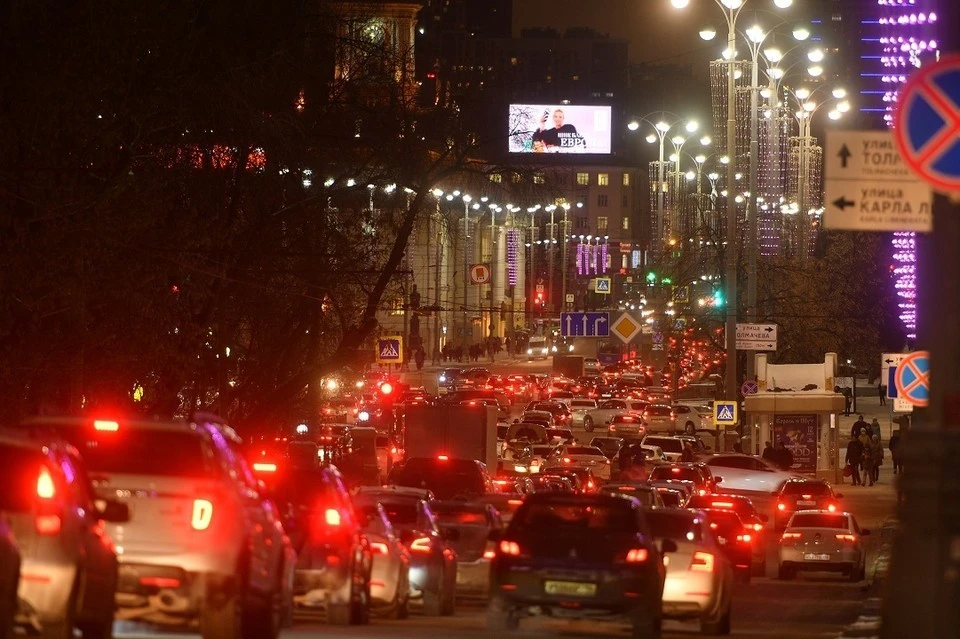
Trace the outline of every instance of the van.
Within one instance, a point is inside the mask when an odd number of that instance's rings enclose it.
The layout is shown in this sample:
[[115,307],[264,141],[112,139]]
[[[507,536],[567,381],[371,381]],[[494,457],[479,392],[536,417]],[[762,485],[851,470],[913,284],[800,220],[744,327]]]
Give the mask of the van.
[[532,336],[528,338],[527,356],[529,360],[538,359],[546,359],[549,355],[549,350],[546,336]]

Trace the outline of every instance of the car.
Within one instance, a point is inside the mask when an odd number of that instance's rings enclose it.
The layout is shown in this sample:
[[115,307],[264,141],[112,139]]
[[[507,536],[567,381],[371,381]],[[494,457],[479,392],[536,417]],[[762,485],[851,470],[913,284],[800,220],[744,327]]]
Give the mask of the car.
[[[479,498],[476,503],[490,505],[496,510],[502,527],[507,525],[527,495],[516,493],[512,494],[508,493],[500,493],[487,495]],[[561,478],[545,477],[541,479],[561,481]],[[540,478],[533,478],[534,483]]]
[[624,619],[631,623],[634,637],[648,639],[660,636],[662,595],[665,571],[661,552],[677,549],[673,541],[661,549],[651,538],[643,509],[637,500],[611,495],[574,496],[556,493],[544,493],[528,496],[503,534],[495,536],[498,547],[491,566],[491,596],[487,611],[487,629],[496,633],[516,629],[524,617],[538,614],[569,618],[601,618]]
[[408,458],[403,465],[390,479],[393,484],[400,486],[428,489],[439,499],[468,498],[482,495],[496,490],[484,464],[476,460],[458,459],[441,455],[435,458]]
[[533,444],[526,449],[528,452],[527,456],[522,459],[522,462],[526,464],[530,473],[539,473],[541,469],[545,466],[548,459],[553,456],[556,450],[556,446],[548,444]]
[[372,558],[370,572],[370,592],[371,610],[382,616],[393,619],[405,619],[409,613],[410,587],[409,577],[411,561],[410,552],[403,544],[381,505],[377,503],[376,507],[356,508],[354,510],[364,534],[368,540]]
[[776,497],[774,514],[776,527],[779,531],[784,528],[794,512],[801,510],[823,510],[831,512],[841,511],[839,500],[843,497],[843,493],[836,493],[830,484],[824,480],[806,479],[791,479],[783,483]]
[[529,336],[527,343],[526,354],[529,360],[542,359],[547,359],[550,354],[550,349],[547,344],[547,338],[544,336]]
[[674,433],[677,429],[677,418],[671,406],[664,404],[649,404],[644,410],[642,414],[643,421],[648,432],[667,433]]
[[792,473],[782,471],[759,457],[740,453],[719,453],[704,458],[705,463],[717,472],[721,472],[724,479],[724,493],[741,494],[749,497],[763,495],[768,497],[773,493],[777,493],[785,482],[797,476]]
[[609,480],[611,476],[611,462],[598,447],[577,445],[566,445],[557,449],[553,456],[547,460],[547,467],[572,465],[590,468],[595,476],[602,480]]
[[424,497],[432,497],[429,492],[406,489],[380,489],[372,487],[363,487],[352,496],[355,506],[368,512],[380,504],[411,557],[409,576],[411,600],[420,602],[424,613],[430,616],[449,616],[454,614],[456,605],[456,588],[457,554],[450,544],[450,539],[442,534],[435,517]]
[[869,530],[860,528],[852,514],[845,512],[833,512],[825,510],[801,510],[792,515],[781,537],[778,548],[779,560],[778,575],[781,580],[791,580],[798,571],[835,571],[843,573],[854,583],[865,579],[866,559],[863,537],[870,534]]
[[555,426],[569,428],[572,423],[572,417],[570,407],[562,401],[554,400],[542,400],[528,403],[525,414],[535,411],[544,411],[551,414]]
[[751,537],[753,552],[753,575],[764,575],[766,567],[767,529],[766,524],[769,520],[768,516],[759,512],[751,499],[744,496],[728,494],[722,492],[709,495],[694,495],[687,501],[686,508],[696,509],[729,510],[737,513]]
[[601,367],[598,358],[584,358],[584,370],[585,374],[590,375],[599,375]]
[[656,463],[669,461],[668,459],[663,451],[659,446],[642,444],[640,447],[646,458]]
[[675,436],[653,435],[648,435],[642,441],[642,445],[659,447],[668,461],[679,461],[683,451],[683,440]]
[[608,428],[609,435],[633,439],[634,440],[642,440],[646,433],[646,427],[641,417],[629,414],[621,414],[612,416]]
[[588,494],[596,492],[599,488],[601,483],[598,477],[593,473],[593,469],[590,467],[571,465],[558,466],[545,468],[541,471],[541,474],[557,475],[572,479],[576,477],[576,491],[581,494]]
[[293,469],[278,474],[271,496],[282,512],[288,513],[284,524],[297,555],[294,583],[294,614],[302,616],[325,611],[328,622],[335,625],[366,624],[369,620],[371,601],[370,585],[372,566],[372,549],[363,529],[363,521],[355,512],[343,477],[334,467],[320,469]]
[[646,401],[613,398],[600,401],[597,408],[586,413],[583,418],[583,427],[587,432],[591,432],[596,428],[608,427],[614,415],[623,414],[629,414],[641,416],[648,404]]
[[530,478],[534,485],[535,492],[566,492],[571,493],[576,492],[574,482],[570,479],[566,477],[557,475],[541,475]]
[[644,482],[615,482],[609,483],[601,487],[599,492],[603,494],[621,494],[638,500],[644,508],[661,508],[666,507],[659,492],[652,486]]
[[106,499],[98,506],[89,475],[75,448],[55,436],[30,438],[25,432],[0,431],[0,479],[4,488],[0,500],[4,520],[0,585],[4,595],[0,610],[3,633],[7,633],[15,619],[18,628],[28,634],[42,634],[49,637],[72,637],[75,629],[94,637],[111,637],[114,615],[114,602],[118,579],[117,550],[105,530],[104,522],[125,523],[129,518],[129,509],[115,498]]
[[624,445],[624,438],[608,436],[593,437],[590,441],[588,445],[599,448],[608,459],[613,459]]
[[565,404],[568,408],[572,408],[572,402],[574,398],[574,393],[569,390],[564,390],[556,388],[551,388],[548,392],[547,399],[551,401],[556,401]]
[[658,493],[665,508],[684,508],[686,500],[684,492],[671,487],[658,486],[654,488]]
[[714,428],[712,412],[709,406],[692,406],[685,404],[674,404],[671,408],[676,418],[676,426],[685,434],[695,434],[697,430]]
[[582,426],[584,417],[586,413],[597,408],[597,402],[595,399],[579,397],[575,397],[570,401],[571,417],[571,422],[573,426]]
[[674,509],[657,509],[646,512],[646,517],[654,538],[673,542],[678,550],[668,555],[662,601],[663,618],[699,622],[703,634],[723,635],[730,634],[733,584],[733,570],[703,515],[695,511]]
[[555,422],[553,414],[548,411],[527,410],[523,412],[520,418],[521,423],[534,423],[539,424],[545,428],[549,428],[554,426]]
[[577,440],[572,431],[566,428],[559,428],[551,427],[544,430],[547,437],[547,442],[559,445],[562,444],[576,444]]
[[655,481],[660,480],[685,480],[693,482],[696,487],[697,493],[704,495],[715,492],[717,484],[722,481],[722,477],[714,477],[706,465],[693,462],[674,462],[665,464],[657,464],[650,473],[650,479]]
[[[685,507],[693,495],[697,493],[696,485],[690,481],[668,479],[670,480],[648,480],[647,483],[655,487],[662,493],[662,498],[666,492],[678,494],[681,503],[680,507]],[[668,495],[665,500],[669,498]]]
[[429,505],[436,516],[441,530],[445,532],[456,531],[452,543],[458,557],[456,586],[458,598],[463,595],[476,598],[487,598],[489,590],[490,562],[494,554],[494,544],[489,539],[491,532],[500,530],[504,527],[499,513],[493,504],[456,501],[433,502]]
[[381,475],[381,482],[385,481],[392,470],[395,460],[399,458],[399,450],[395,441],[388,435],[378,432],[375,442],[377,458],[377,465]]
[[164,420],[106,417],[35,417],[22,422],[22,427],[33,432],[54,431],[77,448],[93,478],[98,498],[118,499],[134,514],[128,522],[107,523],[106,533],[119,550],[119,579],[116,591],[116,620],[135,620],[169,627],[197,626],[204,639],[255,637],[275,639],[288,616],[292,601],[293,555],[277,509],[260,494],[260,487],[232,437],[228,437],[221,418],[212,415],[195,414],[186,419]]
[[736,511],[724,509],[702,509],[698,512],[705,514],[718,543],[733,565],[735,581],[742,583],[749,583],[753,574],[754,540],[752,532],[742,521]]

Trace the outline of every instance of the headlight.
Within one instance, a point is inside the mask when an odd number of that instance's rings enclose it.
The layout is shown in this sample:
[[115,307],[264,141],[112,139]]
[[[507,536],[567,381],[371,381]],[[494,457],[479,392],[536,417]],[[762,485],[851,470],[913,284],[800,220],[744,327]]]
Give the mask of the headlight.
[[533,349],[532,348],[528,348],[527,350],[527,354],[529,355],[533,353]]
[[568,352],[572,352],[574,351],[574,347],[572,344],[568,346]]
[[441,375],[438,380],[442,383],[446,382],[446,377],[445,375]]
[[553,352],[557,352],[557,347],[555,346],[553,346],[552,349]]
[[542,353],[545,355],[547,355],[549,352],[547,348],[543,348]]

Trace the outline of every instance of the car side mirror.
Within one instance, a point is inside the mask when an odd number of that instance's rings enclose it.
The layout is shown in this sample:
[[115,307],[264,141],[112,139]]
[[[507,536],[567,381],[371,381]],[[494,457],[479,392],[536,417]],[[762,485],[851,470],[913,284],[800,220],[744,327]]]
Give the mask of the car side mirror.
[[678,546],[676,542],[670,539],[663,539],[661,542],[661,554],[674,553],[678,551]]
[[872,532],[868,529],[862,529],[860,532],[861,536],[869,536],[871,533]]
[[111,523],[124,523],[130,521],[130,515],[129,506],[125,503],[114,500],[101,500],[97,505],[98,519]]
[[844,497],[843,493],[835,493],[834,496],[838,499],[840,499]]
[[494,542],[498,542],[502,538],[503,532],[501,529],[494,528],[489,531],[487,538],[490,541]]

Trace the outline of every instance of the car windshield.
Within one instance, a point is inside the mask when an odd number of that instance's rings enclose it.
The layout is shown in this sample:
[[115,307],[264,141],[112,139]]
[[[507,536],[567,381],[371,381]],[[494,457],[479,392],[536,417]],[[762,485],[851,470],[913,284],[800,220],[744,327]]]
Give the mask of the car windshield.
[[682,452],[683,448],[683,443],[681,440],[673,438],[657,438],[649,437],[644,439],[644,444],[656,446],[660,447],[665,452]]
[[601,456],[602,456],[602,452],[598,449],[594,447],[578,446],[570,446],[565,449],[565,453],[572,455]]
[[540,533],[548,533],[552,535],[578,535],[591,531],[603,530],[609,532],[634,532],[637,527],[636,516],[629,502],[613,505],[571,501],[571,502],[528,504],[517,513],[514,522],[525,528],[529,527]]
[[60,433],[80,450],[90,472],[181,477],[208,477],[213,471],[215,461],[203,440],[197,433],[183,431],[129,427],[124,429],[122,424],[118,431],[89,431],[76,428],[63,428]]
[[652,470],[650,476],[650,480],[682,480],[691,481],[699,484],[703,482],[703,478],[698,469],[691,467],[663,466],[659,466]]
[[848,529],[848,520],[846,516],[841,514],[825,514],[795,514],[789,523],[789,527],[814,528],[823,528]]
[[820,482],[787,482],[783,488],[783,493],[793,495],[828,495],[831,491],[827,484]]
[[697,519],[689,514],[681,512],[652,511],[645,514],[653,536],[657,538],[664,538],[679,541],[701,542],[701,532],[701,528]]

